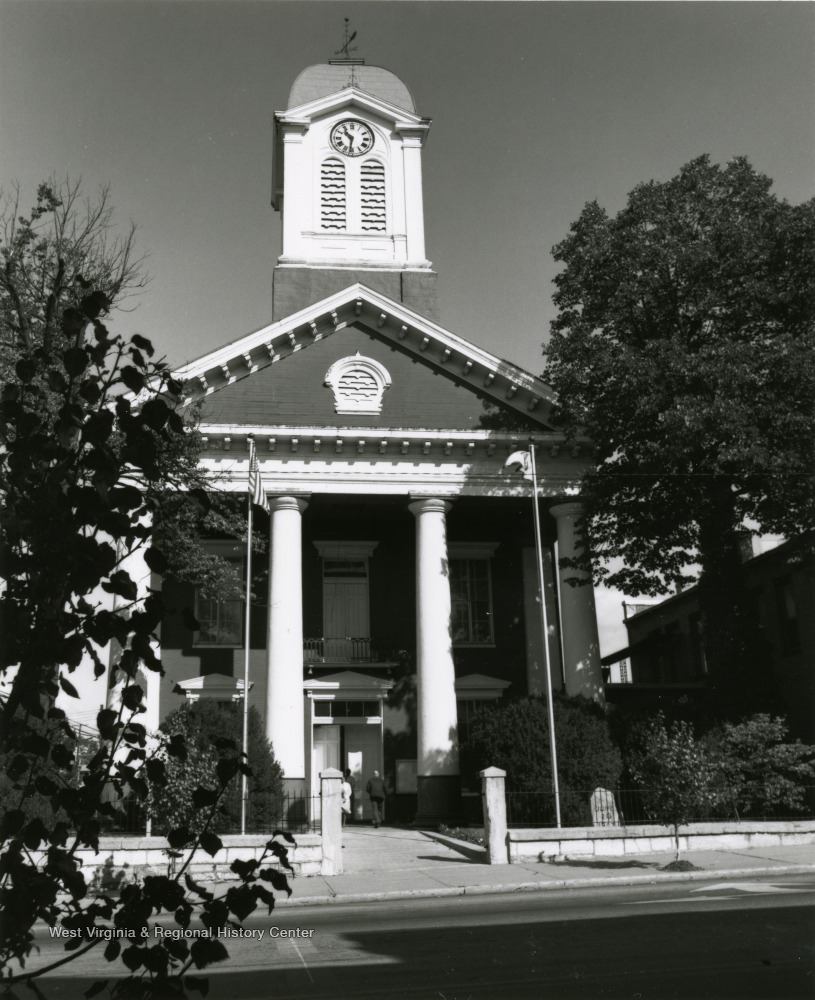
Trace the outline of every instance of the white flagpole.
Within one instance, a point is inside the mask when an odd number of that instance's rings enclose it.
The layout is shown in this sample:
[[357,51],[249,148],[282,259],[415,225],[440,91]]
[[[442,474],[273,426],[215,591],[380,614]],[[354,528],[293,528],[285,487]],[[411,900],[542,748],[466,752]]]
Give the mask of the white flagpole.
[[[251,611],[251,577],[252,555],[253,513],[253,497],[251,487],[248,492],[248,506],[245,605],[244,668],[242,749],[244,763],[248,763],[248,709]],[[243,772],[242,777],[241,812],[241,834],[245,836],[246,828],[248,793],[248,776]],[[249,437],[249,468],[250,484],[254,457],[254,439]]]
[[531,469],[533,490],[533,506],[541,620],[546,671],[547,703],[553,783],[555,801],[557,829],[561,828],[561,818],[554,716],[553,696],[549,644],[549,635],[546,605],[543,560],[536,469],[535,444],[530,442]]

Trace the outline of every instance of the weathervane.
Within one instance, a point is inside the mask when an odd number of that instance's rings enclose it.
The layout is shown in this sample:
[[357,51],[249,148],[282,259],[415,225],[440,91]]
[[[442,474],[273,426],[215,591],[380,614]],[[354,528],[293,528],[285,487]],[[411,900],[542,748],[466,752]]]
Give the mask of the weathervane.
[[350,28],[349,23],[349,18],[344,18],[344,43],[340,49],[335,52],[335,55],[343,56],[346,59],[351,60],[351,51],[357,51],[357,47],[350,48],[351,42],[357,37],[357,32],[355,31],[349,35]]
[[345,63],[349,65],[351,75],[350,78],[350,86],[356,86],[355,73],[355,64],[364,62],[364,60],[355,59],[351,54],[359,50],[357,46],[351,46],[351,44],[357,36],[357,31],[351,32],[349,18],[344,18],[344,39],[343,44],[339,50],[336,50],[335,55],[341,58],[329,61],[332,63],[337,64]]

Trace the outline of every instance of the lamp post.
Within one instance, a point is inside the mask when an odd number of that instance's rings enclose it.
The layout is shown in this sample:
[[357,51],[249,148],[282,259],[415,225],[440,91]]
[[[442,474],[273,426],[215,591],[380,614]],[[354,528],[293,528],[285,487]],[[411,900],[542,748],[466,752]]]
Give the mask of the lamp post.
[[548,625],[545,595],[545,589],[536,466],[535,445],[530,441],[529,451],[520,451],[512,453],[505,463],[504,468],[519,466],[525,478],[531,478],[535,545],[542,635],[545,665],[547,704],[552,773],[557,829],[561,828],[561,818],[556,743]]

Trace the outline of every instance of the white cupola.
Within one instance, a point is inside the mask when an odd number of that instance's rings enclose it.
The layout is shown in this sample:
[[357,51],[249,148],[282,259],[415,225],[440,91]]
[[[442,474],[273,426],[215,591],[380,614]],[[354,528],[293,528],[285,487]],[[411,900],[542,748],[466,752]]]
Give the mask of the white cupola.
[[[423,298],[427,298],[431,268],[425,249],[421,154],[431,121],[417,115],[408,88],[389,71],[357,61],[343,60],[307,68],[294,82],[287,111],[276,112],[273,175],[273,207],[282,214],[282,250],[275,269],[275,314],[280,315],[276,300],[282,292],[285,310],[309,304],[304,300],[357,282],[373,283],[360,272],[423,272]],[[331,280],[313,275],[304,280],[303,270],[344,271]],[[299,273],[298,279],[285,275],[286,270]],[[296,288],[303,294],[291,295]]]

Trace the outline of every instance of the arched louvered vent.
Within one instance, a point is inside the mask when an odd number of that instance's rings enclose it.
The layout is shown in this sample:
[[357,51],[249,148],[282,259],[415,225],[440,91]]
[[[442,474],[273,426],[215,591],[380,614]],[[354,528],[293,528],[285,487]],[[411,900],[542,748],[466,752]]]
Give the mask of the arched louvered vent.
[[382,396],[391,383],[391,376],[381,364],[373,359],[357,355],[338,360],[330,367],[326,375],[325,384],[333,390],[335,401],[335,411],[340,414],[379,414],[382,409]]
[[383,165],[375,160],[369,160],[362,163],[361,168],[361,227],[363,232],[386,232],[385,174]]
[[362,369],[352,369],[347,371],[337,380],[336,387],[337,394],[344,400],[352,403],[357,402],[362,403],[374,400],[381,392],[379,383],[372,372]]
[[336,159],[328,159],[321,164],[321,229],[326,230],[342,231],[346,229],[346,191],[345,168],[343,163]]

